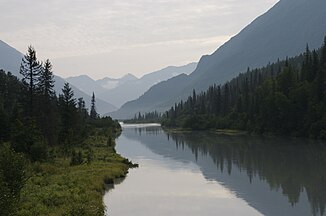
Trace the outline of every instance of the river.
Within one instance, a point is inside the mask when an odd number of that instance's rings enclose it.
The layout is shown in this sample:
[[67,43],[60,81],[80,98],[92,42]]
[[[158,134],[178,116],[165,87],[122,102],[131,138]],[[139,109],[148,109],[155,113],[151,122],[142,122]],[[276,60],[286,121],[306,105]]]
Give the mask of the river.
[[326,145],[320,142],[293,138],[274,138],[242,136],[229,136],[221,135],[211,132],[165,132],[159,125],[124,125],[122,134],[117,140],[116,148],[118,153],[139,164],[139,168],[131,170],[126,178],[105,194],[104,201],[107,208],[106,215],[115,216],[196,216],[214,216],[218,215],[227,216],[254,216],[259,215],[282,216],[292,216],[324,215],[326,200]]

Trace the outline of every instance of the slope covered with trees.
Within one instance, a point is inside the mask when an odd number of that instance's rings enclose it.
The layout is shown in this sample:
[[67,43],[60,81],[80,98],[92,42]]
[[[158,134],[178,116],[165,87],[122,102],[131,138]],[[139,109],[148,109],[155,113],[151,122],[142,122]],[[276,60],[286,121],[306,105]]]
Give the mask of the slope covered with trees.
[[[181,99],[185,101],[194,88],[198,92],[205,91],[210,86],[215,84],[220,85],[235,77],[241,72],[246,72],[247,67],[254,68],[259,68],[263,67],[270,62],[276,62],[278,58],[284,59],[288,56],[296,56],[303,52],[305,48],[303,44],[308,43],[312,49],[316,49],[321,46],[321,42],[326,34],[326,15],[325,11],[326,5],[326,0],[280,0],[272,8],[262,15],[257,18],[237,34],[211,54],[202,56],[194,72],[187,76],[172,78],[162,85],[158,84],[154,86],[146,92],[137,100],[124,104],[119,111],[112,113],[113,117],[121,119],[132,118],[134,114],[139,112],[164,111],[180,101]],[[162,94],[169,94],[168,97],[162,97]]]
[[[113,178],[125,175],[130,163],[115,153],[114,148],[114,140],[121,130],[119,123],[109,117],[100,118],[96,111],[95,104],[95,96],[93,94],[91,114],[86,107],[83,98],[75,99],[73,90],[67,82],[57,98],[54,88],[54,79],[51,62],[47,60],[43,63],[37,60],[35,48],[29,46],[27,54],[23,57],[20,72],[24,79],[20,80],[9,72],[0,70],[0,199],[0,215],[47,215],[54,212],[62,213],[73,212],[69,215],[102,215],[104,211],[102,200],[102,190],[104,181],[111,182]],[[85,190],[83,194],[68,192],[76,189]],[[81,204],[83,199],[83,206],[75,206],[76,202]],[[88,180],[93,184],[82,184]]]
[[182,101],[166,112],[163,125],[171,127],[178,127],[189,128],[197,130],[210,129],[233,129],[246,130],[258,133],[271,133],[318,138],[326,138],[326,102],[325,93],[326,87],[325,83],[326,79],[326,37],[323,46],[318,50],[309,51],[308,45],[304,54],[268,65],[260,69],[248,70],[248,72],[242,74],[223,85],[211,85],[207,91],[197,94],[194,90],[192,95],[184,102]]

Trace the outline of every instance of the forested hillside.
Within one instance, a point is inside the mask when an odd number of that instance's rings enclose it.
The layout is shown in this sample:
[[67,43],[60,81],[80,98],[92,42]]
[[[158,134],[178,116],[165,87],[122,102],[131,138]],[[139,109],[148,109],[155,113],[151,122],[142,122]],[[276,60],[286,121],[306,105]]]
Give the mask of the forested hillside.
[[[235,77],[241,72],[246,72],[247,67],[254,68],[260,68],[271,62],[276,62],[278,58],[284,59],[288,56],[297,56],[305,50],[304,44],[308,43],[311,49],[315,49],[320,48],[323,38],[326,34],[326,15],[325,11],[326,5],[326,0],[279,0],[272,8],[262,15],[258,17],[251,23],[210,55],[206,55],[202,56],[194,72],[187,76],[173,78],[169,80],[163,85],[160,83],[154,86],[138,99],[126,104],[118,111],[114,113],[114,117],[121,119],[132,118],[134,114],[139,112],[164,111],[180,101],[188,98],[194,88],[198,92],[205,91],[210,86],[215,84],[220,85]],[[174,92],[167,97],[160,96],[168,92]],[[150,101],[148,96],[151,96]]]
[[194,91],[192,95],[184,102],[182,101],[166,112],[163,126],[189,128],[197,130],[210,129],[234,129],[245,130],[258,133],[272,133],[326,139],[326,101],[325,94],[326,87],[325,83],[326,79],[326,37],[322,49],[310,51],[308,45],[305,53],[299,56],[274,63],[260,69],[248,70],[248,72],[240,75],[223,85],[211,85],[207,91],[198,94]]
[[[102,215],[104,211],[102,200],[102,193],[104,181],[112,181],[113,178],[125,175],[129,163],[114,153],[114,139],[121,130],[119,123],[109,117],[100,118],[96,111],[96,100],[94,94],[91,103],[90,113],[85,106],[84,98],[74,99],[74,93],[67,82],[57,98],[54,89],[54,79],[51,62],[47,59],[43,64],[36,58],[36,50],[30,46],[22,61],[20,72],[23,77],[22,82],[10,73],[0,70],[0,199],[0,215],[41,215],[47,215],[56,211],[59,216],[63,212],[73,215]],[[84,190],[83,194],[70,193],[71,190]],[[83,203],[83,206],[75,206],[76,203]],[[110,167],[108,164],[107,160],[110,160]],[[111,166],[115,167],[114,173]],[[71,185],[71,181],[77,183]],[[86,184],[85,180],[91,182]],[[104,161],[99,160],[104,157]]]

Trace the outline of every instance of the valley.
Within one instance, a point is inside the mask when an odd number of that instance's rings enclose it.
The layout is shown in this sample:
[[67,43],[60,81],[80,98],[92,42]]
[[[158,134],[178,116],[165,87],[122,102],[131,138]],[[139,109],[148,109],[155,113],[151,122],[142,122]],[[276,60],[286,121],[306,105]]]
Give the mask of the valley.
[[0,37],[0,216],[30,216],[39,215],[62,216],[180,215],[291,216],[324,216],[326,203],[325,165],[326,137],[326,0],[314,0],[210,1],[130,1],[71,1],[25,2],[0,0],[3,8],[0,18],[3,33]]

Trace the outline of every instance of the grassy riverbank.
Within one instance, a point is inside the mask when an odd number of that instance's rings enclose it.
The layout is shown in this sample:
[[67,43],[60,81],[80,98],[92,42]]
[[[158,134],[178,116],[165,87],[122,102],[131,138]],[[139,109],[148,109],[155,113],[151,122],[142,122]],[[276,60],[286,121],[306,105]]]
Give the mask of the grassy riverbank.
[[29,215],[33,216],[42,215],[54,216],[59,215],[103,215],[105,208],[103,204],[103,196],[105,189],[105,183],[112,183],[114,179],[126,176],[128,170],[131,166],[131,163],[116,153],[113,147],[108,147],[108,137],[100,133],[97,129],[81,146],[68,150],[71,151],[81,152],[83,163],[73,166],[71,164],[71,157],[66,156],[66,152],[59,148],[54,148],[50,149],[50,156],[54,158],[49,162],[34,163],[29,166],[29,178],[21,192],[20,205],[17,214],[22,216]]

